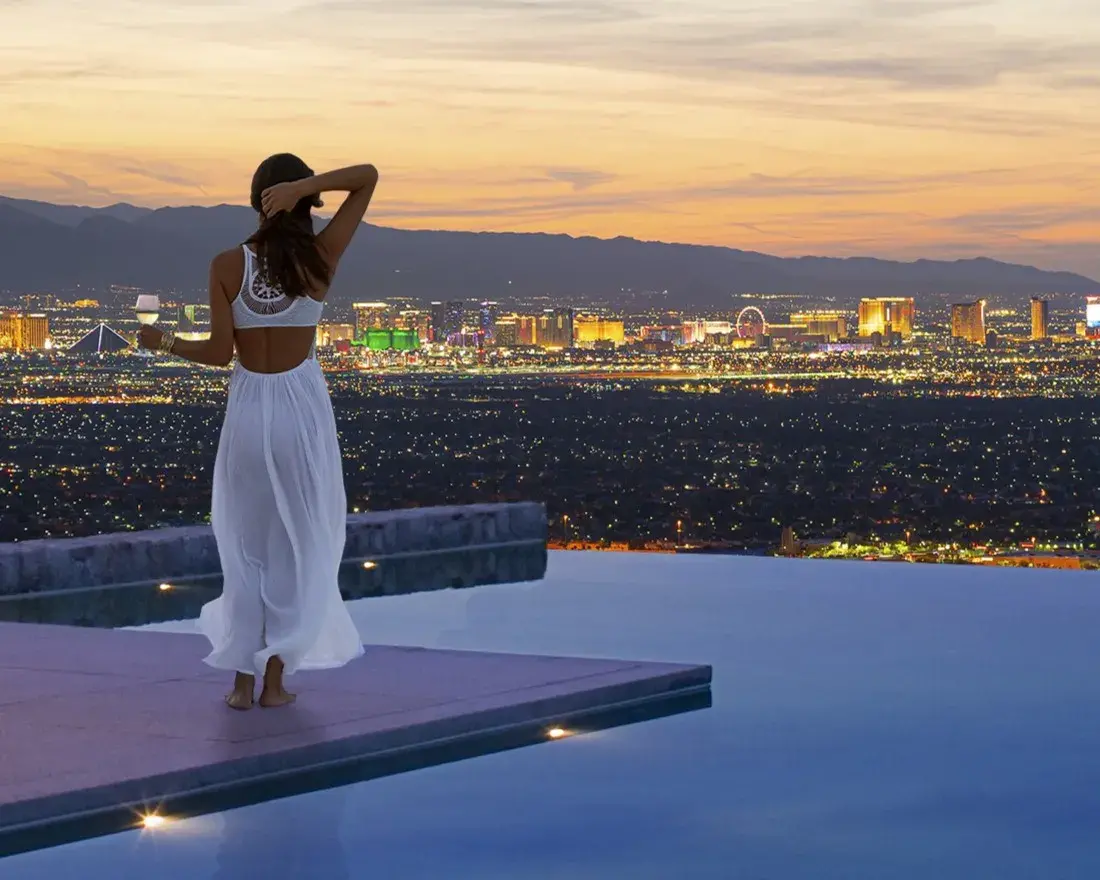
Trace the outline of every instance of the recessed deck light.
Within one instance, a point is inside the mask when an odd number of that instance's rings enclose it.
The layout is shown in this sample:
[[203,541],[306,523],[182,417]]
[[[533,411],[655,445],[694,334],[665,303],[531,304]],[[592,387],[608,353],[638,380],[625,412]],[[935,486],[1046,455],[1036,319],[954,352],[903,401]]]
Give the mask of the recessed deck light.
[[142,819],[142,824],[145,829],[157,829],[163,827],[168,821],[165,817],[155,814],[144,815]]
[[166,592],[172,590],[173,586],[169,583],[163,583],[159,584],[159,591]]
[[566,737],[568,735],[568,731],[560,727],[553,727],[547,731],[547,736],[551,739],[558,739]]
[[377,563],[373,561],[367,560],[362,563],[362,568],[366,570],[374,569],[377,565]]

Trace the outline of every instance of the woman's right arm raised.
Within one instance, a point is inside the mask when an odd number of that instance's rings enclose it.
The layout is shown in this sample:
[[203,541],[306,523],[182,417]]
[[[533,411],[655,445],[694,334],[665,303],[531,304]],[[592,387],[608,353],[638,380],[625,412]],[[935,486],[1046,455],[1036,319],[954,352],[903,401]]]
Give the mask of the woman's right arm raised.
[[317,243],[330,266],[334,269],[359,227],[373,196],[379,177],[377,169],[371,163],[334,170],[294,182],[301,190],[302,197],[333,191],[343,191],[349,193],[334,216],[317,236]]

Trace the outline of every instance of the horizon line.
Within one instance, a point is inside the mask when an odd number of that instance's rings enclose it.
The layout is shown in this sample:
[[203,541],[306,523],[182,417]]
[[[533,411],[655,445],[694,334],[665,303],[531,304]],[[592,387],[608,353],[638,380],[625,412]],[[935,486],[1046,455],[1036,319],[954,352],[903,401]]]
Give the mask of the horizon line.
[[[873,261],[903,265],[916,265],[920,263],[937,263],[949,265],[978,262],[988,262],[1050,274],[1073,276],[1100,286],[1100,281],[1084,274],[1066,269],[1044,269],[1029,263],[1012,262],[983,255],[967,257],[949,258],[919,257],[910,260],[868,255],[835,256],[816,253],[806,253],[795,256],[782,256],[762,251],[747,250],[730,245],[640,238],[623,234],[607,237],[590,234],[577,234],[565,232],[527,231],[523,232],[496,229],[466,230],[442,228],[414,228],[377,223],[364,218],[361,222],[367,226],[409,233],[440,233],[456,235],[484,235],[567,238],[574,241],[589,240],[604,242],[627,241],[643,244],[728,251],[778,260],[792,260]],[[22,202],[58,208],[71,208],[99,212],[120,207],[150,212],[166,210],[234,208],[254,212],[250,205],[222,201],[213,205],[191,204],[150,206],[121,201],[102,206],[56,202],[12,196],[0,192],[0,200],[17,203]],[[328,220],[334,215],[314,212],[314,216]],[[36,217],[47,222],[55,222],[47,218]]]

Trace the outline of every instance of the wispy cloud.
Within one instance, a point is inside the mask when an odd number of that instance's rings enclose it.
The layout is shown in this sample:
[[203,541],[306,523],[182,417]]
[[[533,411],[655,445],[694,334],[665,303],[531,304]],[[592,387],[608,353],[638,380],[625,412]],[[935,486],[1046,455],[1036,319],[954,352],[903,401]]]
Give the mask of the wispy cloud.
[[346,12],[392,16],[445,16],[449,18],[475,18],[480,21],[495,17],[508,20],[517,25],[524,25],[539,21],[560,21],[572,24],[583,24],[595,22],[617,22],[643,18],[645,13],[639,5],[608,0],[403,0],[399,3],[393,3],[388,0],[319,0],[303,4],[299,10],[313,14],[328,14]]
[[145,167],[131,163],[124,163],[117,166],[120,172],[150,179],[156,181],[195,190],[205,195],[205,190],[200,182],[190,177],[176,172]]
[[[1057,239],[1079,242],[1100,224],[1092,207],[1100,173],[1100,7],[1092,0],[738,0],[208,0],[57,0],[15,3],[0,1],[0,188],[59,200],[124,198],[139,204],[240,201],[255,161],[285,143],[319,166],[370,159],[387,169],[376,205],[378,217],[412,225],[592,232],[843,253],[947,246],[1036,252]],[[58,150],[56,143],[104,143],[104,147]]]
[[616,175],[595,169],[549,169],[546,173],[546,177],[553,181],[569,183],[575,191],[580,192],[605,183],[615,180]]
[[74,199],[83,199],[91,196],[99,199],[103,197],[112,198],[116,195],[107,187],[94,185],[79,177],[62,171],[53,170],[49,173],[65,186],[63,191],[66,197]]

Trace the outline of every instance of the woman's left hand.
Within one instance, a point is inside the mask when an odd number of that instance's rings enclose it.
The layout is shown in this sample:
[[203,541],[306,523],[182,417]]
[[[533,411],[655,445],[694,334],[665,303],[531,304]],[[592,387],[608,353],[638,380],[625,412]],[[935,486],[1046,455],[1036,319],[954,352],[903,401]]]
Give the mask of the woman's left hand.
[[153,326],[147,325],[143,325],[140,329],[138,335],[138,340],[140,347],[153,351],[157,350],[163,337],[163,331]]

